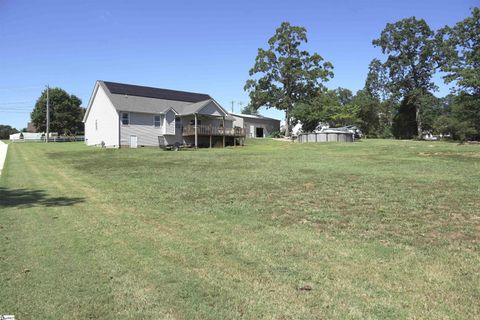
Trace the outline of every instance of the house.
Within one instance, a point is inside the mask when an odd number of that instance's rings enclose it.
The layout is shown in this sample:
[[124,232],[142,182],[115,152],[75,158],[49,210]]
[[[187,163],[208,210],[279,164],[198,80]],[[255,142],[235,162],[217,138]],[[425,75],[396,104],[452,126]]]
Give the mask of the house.
[[217,102],[210,95],[204,94],[102,81],[97,81],[89,101],[83,121],[85,125],[85,144],[90,145],[98,145],[116,148],[126,146],[135,148],[139,146],[161,146],[180,144],[185,144],[197,147],[202,146],[217,146],[234,145],[246,137],[243,127],[235,127],[233,123],[235,119]]
[[229,113],[235,118],[234,125],[244,129],[245,131],[246,137],[253,138],[263,138],[274,132],[280,132],[280,120],[275,119],[266,117],[259,115],[240,114],[234,113]]
[[27,132],[36,133],[37,133],[37,130],[34,124],[32,123],[34,122],[28,122],[27,125]]

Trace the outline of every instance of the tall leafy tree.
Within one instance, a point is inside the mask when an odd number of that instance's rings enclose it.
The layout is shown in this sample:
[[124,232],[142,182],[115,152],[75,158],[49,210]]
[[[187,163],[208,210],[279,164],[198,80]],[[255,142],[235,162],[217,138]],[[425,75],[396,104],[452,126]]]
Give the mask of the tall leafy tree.
[[[57,132],[61,134],[75,134],[83,132],[83,126],[82,119],[85,111],[81,106],[81,100],[74,95],[70,95],[64,90],[60,88],[52,88],[49,90],[50,108],[50,132]],[[46,131],[46,113],[47,93],[45,89],[37,100],[34,109],[31,114],[31,120],[39,132]]]
[[357,112],[358,120],[358,125],[364,134],[369,137],[377,137],[382,136],[381,129],[380,121],[381,107],[381,102],[375,96],[371,95],[368,91],[364,90],[359,90],[353,99],[352,103],[358,107],[358,114]]
[[437,51],[437,57],[442,71],[446,73],[444,79],[446,83],[454,82],[457,86],[458,95],[454,100],[451,116],[453,117],[449,123],[449,127],[455,137],[461,140],[472,139],[480,139],[480,8],[477,7],[472,9],[471,16],[459,22],[452,27],[447,26],[439,30],[436,35]]
[[388,77],[386,71],[387,71],[380,60],[374,58],[369,65],[369,69],[365,83],[364,90],[371,96],[379,100],[386,100],[389,95],[387,86],[386,85]]
[[463,91],[473,95],[480,95],[480,8],[477,7],[472,9],[472,15],[461,21],[452,27],[446,26],[438,31],[436,35],[437,52],[441,70],[447,74],[444,77],[446,83],[456,82],[457,86]]
[[[436,69],[436,60],[434,54],[435,43],[434,42],[434,33],[423,19],[418,20],[414,17],[410,17],[392,24],[388,23],[378,39],[372,41],[373,45],[381,48],[383,54],[387,54],[387,59],[383,65],[386,68],[388,76],[387,82],[388,90],[394,95],[398,95],[402,100],[403,112],[413,112],[414,116],[407,116],[406,119],[410,124],[414,118],[416,128],[416,134],[420,139],[422,136],[422,112],[424,96],[436,88],[432,81],[432,77]],[[414,135],[413,131],[410,134]]]
[[311,98],[322,86],[322,81],[328,81],[333,75],[333,65],[329,62],[324,62],[323,58],[317,53],[310,54],[307,50],[301,50],[301,45],[307,42],[307,32],[304,27],[294,26],[287,22],[283,22],[280,27],[276,29],[275,35],[268,40],[268,49],[259,48],[254,66],[248,73],[252,78],[247,81],[244,89],[249,92],[251,106],[256,109],[261,107],[274,108],[285,111],[286,129],[286,136],[290,136],[290,131],[293,108],[298,104]]
[[364,89],[358,91],[354,98],[354,103],[360,107],[359,115],[359,126],[365,135],[371,137],[382,137],[387,138],[391,137],[391,131],[394,109],[395,111],[396,98],[389,91],[387,84],[388,75],[387,70],[384,66],[381,61],[377,59],[373,59],[368,66],[368,72],[364,87]]
[[318,93],[307,101],[299,102],[292,111],[292,118],[299,121],[302,123],[302,130],[305,132],[313,131],[320,123],[327,124],[331,127],[335,127],[358,124],[359,120],[358,116],[360,109],[358,105],[354,104],[354,98],[352,93],[350,90],[343,88],[338,88],[334,90],[328,90],[325,88],[316,92]]

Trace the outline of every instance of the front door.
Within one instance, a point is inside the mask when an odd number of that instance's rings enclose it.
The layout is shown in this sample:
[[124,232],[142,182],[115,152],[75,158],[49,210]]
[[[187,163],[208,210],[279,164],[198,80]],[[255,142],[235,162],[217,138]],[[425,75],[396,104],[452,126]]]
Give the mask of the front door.
[[130,138],[130,148],[137,148],[138,144],[138,140],[136,135],[131,135]]

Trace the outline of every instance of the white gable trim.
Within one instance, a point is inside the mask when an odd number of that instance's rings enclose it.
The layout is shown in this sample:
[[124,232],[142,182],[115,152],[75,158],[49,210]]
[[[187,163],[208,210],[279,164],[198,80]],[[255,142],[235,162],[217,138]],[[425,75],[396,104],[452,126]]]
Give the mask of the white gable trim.
[[176,114],[174,115],[179,115],[179,113],[173,108],[171,107],[163,113],[166,115],[169,111],[172,111]]

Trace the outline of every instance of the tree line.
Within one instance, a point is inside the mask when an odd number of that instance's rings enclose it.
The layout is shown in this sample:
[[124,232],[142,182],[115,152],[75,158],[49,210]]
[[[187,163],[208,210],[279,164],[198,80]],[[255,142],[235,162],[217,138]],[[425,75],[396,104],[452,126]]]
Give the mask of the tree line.
[[[324,84],[333,77],[333,65],[317,53],[311,54],[300,47],[307,42],[306,28],[283,23],[269,40],[267,49],[259,49],[254,65],[249,72],[250,78],[244,88],[250,95],[250,103],[246,108],[245,112],[256,112],[260,107],[273,108],[285,111],[286,118],[285,135],[290,136],[291,127],[300,121],[304,131],[312,131],[320,123],[336,126],[356,125],[369,137],[410,139],[415,138],[421,139],[426,132],[448,136],[458,140],[480,140],[480,8],[472,8],[470,16],[452,26],[447,26],[433,31],[424,20],[413,17],[403,19],[394,23],[388,23],[378,38],[372,41],[372,45],[380,49],[384,59],[375,58],[370,62],[364,87],[354,94],[347,88],[328,89]],[[441,72],[444,82],[453,85],[450,95],[440,98],[433,95],[438,89],[432,78],[437,72]]]

